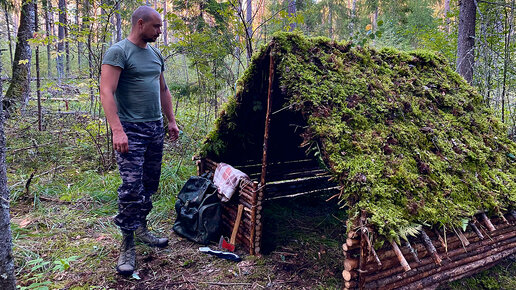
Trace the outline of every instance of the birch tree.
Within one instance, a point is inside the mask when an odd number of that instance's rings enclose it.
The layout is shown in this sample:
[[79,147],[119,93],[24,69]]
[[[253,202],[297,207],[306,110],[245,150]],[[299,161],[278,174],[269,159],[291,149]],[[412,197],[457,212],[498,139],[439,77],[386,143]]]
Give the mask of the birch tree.
[[[12,238],[10,226],[10,218],[9,209],[10,205],[9,200],[9,191],[7,185],[6,167],[5,158],[5,147],[4,126],[3,128],[4,120],[3,110],[0,102],[0,289],[11,290],[16,290],[14,270],[14,263],[12,253]],[[2,100],[2,83],[3,81],[0,77],[0,101]],[[1,61],[0,64],[0,75],[2,71]],[[0,51],[0,57],[1,55],[1,49]]]

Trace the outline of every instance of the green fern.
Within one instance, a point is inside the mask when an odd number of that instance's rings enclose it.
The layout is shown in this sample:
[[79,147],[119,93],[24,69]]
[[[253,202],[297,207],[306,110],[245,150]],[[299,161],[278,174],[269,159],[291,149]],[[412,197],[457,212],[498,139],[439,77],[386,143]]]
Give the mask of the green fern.
[[415,237],[419,234],[422,229],[422,225],[420,224],[412,223],[404,227],[399,228],[398,233],[397,231],[398,237],[398,239],[401,238],[407,241],[409,236]]

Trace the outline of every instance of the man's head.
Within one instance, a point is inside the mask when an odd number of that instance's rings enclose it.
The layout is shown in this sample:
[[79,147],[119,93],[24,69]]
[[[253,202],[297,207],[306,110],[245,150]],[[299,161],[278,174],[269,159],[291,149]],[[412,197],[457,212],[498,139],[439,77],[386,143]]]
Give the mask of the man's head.
[[144,42],[154,42],[161,33],[162,22],[161,15],[157,11],[150,7],[146,6],[141,6],[133,12],[131,20],[132,26],[132,33],[136,33]]

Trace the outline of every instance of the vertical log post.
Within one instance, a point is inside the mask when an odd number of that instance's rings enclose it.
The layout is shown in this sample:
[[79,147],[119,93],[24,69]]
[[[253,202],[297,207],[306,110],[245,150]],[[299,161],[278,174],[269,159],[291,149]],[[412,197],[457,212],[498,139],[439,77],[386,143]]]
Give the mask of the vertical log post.
[[262,169],[261,174],[261,180],[260,178],[261,187],[264,187],[266,183],[267,164],[267,160],[268,146],[271,117],[272,107],[272,93],[274,70],[274,62],[272,54],[272,48],[270,52],[268,86],[267,107],[265,119],[265,127],[263,145]]

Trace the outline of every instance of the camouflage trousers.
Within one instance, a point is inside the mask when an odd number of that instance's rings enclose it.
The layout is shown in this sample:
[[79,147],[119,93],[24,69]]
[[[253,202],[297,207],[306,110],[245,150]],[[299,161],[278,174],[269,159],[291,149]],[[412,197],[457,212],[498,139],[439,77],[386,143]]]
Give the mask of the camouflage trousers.
[[126,154],[117,152],[116,157],[122,182],[121,186],[118,189],[118,205],[119,211],[113,221],[123,230],[127,230],[132,231],[137,229],[152,209],[152,203],[151,196],[157,191],[160,177],[163,148],[164,134],[163,121],[142,122],[122,122],[123,129],[128,138],[129,150]]

